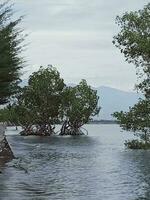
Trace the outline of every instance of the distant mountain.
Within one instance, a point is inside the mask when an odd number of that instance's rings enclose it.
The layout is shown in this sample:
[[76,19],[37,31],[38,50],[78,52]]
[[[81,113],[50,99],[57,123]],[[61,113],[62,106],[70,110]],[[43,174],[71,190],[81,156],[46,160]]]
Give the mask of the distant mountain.
[[[142,95],[135,92],[128,92],[124,91],[114,88],[103,86],[102,86],[95,88],[93,86],[93,89],[97,90],[97,93],[100,98],[99,99],[99,105],[101,108],[99,115],[94,118],[95,119],[102,120],[100,119],[109,120],[113,120],[113,117],[110,115],[112,114],[116,111],[128,111],[129,107],[133,106],[136,102],[137,103],[139,98],[142,98]],[[75,84],[71,83],[70,82],[69,86],[75,86]]]
[[[120,110],[127,111],[128,111],[129,107],[133,106],[134,104],[138,102],[139,97],[142,97],[142,95],[135,92],[128,92],[124,91],[109,87],[103,86],[99,86],[101,87],[94,88],[92,89],[96,89],[98,94],[100,98],[99,101],[99,105],[101,106],[101,110],[99,116],[98,116],[94,119],[100,119],[111,120],[114,118],[110,115],[116,111],[122,111]],[[26,85],[27,85],[28,81],[29,80],[23,80],[21,84],[22,87]],[[71,83],[67,85],[74,87],[76,85],[72,83]]]
[[110,115],[116,111],[122,111],[120,110],[127,111],[128,111],[129,107],[133,106],[136,102],[137,103],[139,98],[143,95],[132,92],[128,92],[120,90],[113,88],[102,86],[100,87],[94,89],[96,89],[98,94],[100,98],[99,100],[99,104],[102,108],[101,110],[98,118],[102,119],[106,119],[110,120],[114,118]]

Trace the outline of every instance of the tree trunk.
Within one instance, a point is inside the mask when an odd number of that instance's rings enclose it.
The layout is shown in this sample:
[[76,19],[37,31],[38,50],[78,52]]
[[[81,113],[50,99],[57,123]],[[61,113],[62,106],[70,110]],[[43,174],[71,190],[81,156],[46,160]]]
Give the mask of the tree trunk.
[[84,133],[80,130],[80,126],[75,122],[74,124],[71,124],[69,121],[65,120],[62,126],[60,133],[60,135],[73,135],[71,136],[80,135],[84,135]]

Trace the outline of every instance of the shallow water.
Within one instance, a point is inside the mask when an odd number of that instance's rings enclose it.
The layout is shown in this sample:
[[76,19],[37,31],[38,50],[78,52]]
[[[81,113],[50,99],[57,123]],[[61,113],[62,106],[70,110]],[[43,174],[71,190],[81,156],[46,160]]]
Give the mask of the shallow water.
[[150,151],[136,150],[128,150],[123,147],[124,140],[132,137],[132,133],[122,132],[118,125],[87,125],[86,127],[89,132],[89,136],[71,137],[68,136],[64,137],[52,136],[54,137],[25,137],[17,135],[16,131],[10,128],[7,132],[7,137],[17,158],[1,167],[2,173],[0,176],[0,200],[82,200],[150,200]]

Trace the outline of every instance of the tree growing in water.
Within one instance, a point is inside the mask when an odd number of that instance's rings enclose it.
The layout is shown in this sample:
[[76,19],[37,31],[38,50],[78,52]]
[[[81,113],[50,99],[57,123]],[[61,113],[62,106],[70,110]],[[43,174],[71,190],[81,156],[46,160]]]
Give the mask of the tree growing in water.
[[132,130],[140,137],[141,141],[137,140],[129,141],[125,143],[129,148],[150,148],[150,53],[149,49],[150,45],[150,2],[141,10],[134,12],[126,13],[121,17],[117,16],[117,22],[121,29],[120,33],[115,37],[113,42],[120,50],[124,55],[126,59],[129,63],[135,64],[137,71],[137,75],[139,79],[139,83],[135,87],[144,94],[145,99],[141,100],[127,112],[117,112],[113,114],[118,120],[123,129],[128,130]]
[[64,122],[61,129],[60,135],[79,135],[83,134],[81,127],[91,119],[89,118],[96,115],[99,113],[100,109],[98,106],[98,102],[99,98],[97,95],[97,91],[93,90],[90,86],[88,86],[86,81],[84,80],[82,80],[77,86],[73,87],[67,87],[64,92],[63,95],[63,102],[62,106],[63,106],[62,110],[64,113]]
[[98,100],[97,91],[93,90],[90,86],[89,87],[84,79],[77,86],[73,87],[68,87],[64,84],[64,80],[60,76],[59,72],[51,66],[45,69],[42,67],[36,72],[35,72],[29,77],[28,86],[25,86],[20,93],[16,97],[17,101],[2,111],[5,115],[3,115],[3,120],[8,121],[16,125],[21,125],[23,129],[20,135],[42,135],[46,136],[54,133],[55,124],[62,121],[63,123],[60,133],[60,135],[78,135],[83,134],[81,127],[90,120],[90,117],[94,116],[99,113]]
[[19,55],[23,49],[21,44],[24,39],[21,29],[17,28],[20,23],[22,19],[22,17],[15,19],[12,4],[11,6],[7,0],[5,3],[0,3],[0,104],[4,104],[8,102],[10,96],[18,92],[18,84],[20,80],[19,78],[20,76],[20,70],[23,66],[23,61],[21,57]]
[[[63,80],[60,76],[59,72],[58,72],[54,67],[50,66],[45,69],[42,67],[38,70],[40,71],[35,72],[31,75],[29,79],[28,86],[24,87],[22,93],[18,99],[18,115],[19,117],[23,111],[24,115],[20,118],[24,131],[20,134],[25,135],[35,134],[40,135],[50,135],[54,133],[55,124],[58,120],[60,116],[60,111],[62,99],[62,95],[63,89],[65,85]],[[35,132],[32,130],[35,129]]]

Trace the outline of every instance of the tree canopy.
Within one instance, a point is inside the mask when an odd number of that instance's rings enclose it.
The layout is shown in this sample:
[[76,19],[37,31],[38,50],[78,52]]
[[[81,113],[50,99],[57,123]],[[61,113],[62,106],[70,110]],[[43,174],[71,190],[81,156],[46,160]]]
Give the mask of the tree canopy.
[[8,105],[5,109],[1,110],[0,115],[1,120],[9,122],[9,123],[22,126],[23,130],[21,134],[24,135],[49,135],[54,134],[55,123],[63,123],[60,135],[78,135],[83,133],[80,129],[84,124],[88,122],[91,118],[99,113],[100,109],[98,106],[98,102],[99,98],[97,95],[97,91],[88,86],[86,81],[82,80],[79,84],[74,87],[70,87],[66,86],[57,69],[51,66],[46,67],[48,68],[41,67],[38,71],[33,73],[29,78],[28,85],[23,88],[17,95],[15,101],[12,105]]
[[143,138],[143,133],[145,133],[145,139],[148,140],[149,140],[149,134],[148,136],[146,135],[150,133],[150,103],[148,99],[144,99],[143,101],[142,98],[139,102],[129,109],[129,112],[123,112],[117,113],[119,112],[114,113],[114,116],[117,117],[118,120],[121,125],[122,128],[123,126],[123,129],[136,132],[136,135],[140,136],[142,140]]
[[126,143],[128,147],[133,148],[137,148],[141,146],[141,143],[143,148],[146,147],[150,146],[150,145],[147,146],[148,142],[150,143],[150,48],[149,50],[150,44],[150,2],[143,9],[133,12],[127,12],[121,17],[117,16],[117,24],[120,26],[121,30],[114,38],[113,42],[120,50],[124,55],[127,62],[135,64],[137,70],[137,74],[139,79],[139,83],[135,86],[139,91],[143,93],[144,99],[140,99],[138,103],[128,110],[130,112],[118,112],[114,113],[114,117],[116,117],[122,127],[126,130],[131,130],[135,132],[146,145],[143,145],[142,142],[134,142],[134,140],[130,142]]
[[76,134],[80,134],[81,132],[80,128],[91,119],[89,118],[96,115],[99,113],[100,109],[98,106],[98,102],[99,98],[97,95],[97,91],[92,89],[89,85],[88,87],[86,80],[82,80],[77,86],[73,87],[68,87],[64,93],[64,112],[65,121],[63,126],[61,132],[62,135],[66,134],[70,134],[74,135]]
[[[22,119],[22,123],[26,126],[26,130],[32,127],[32,125],[38,125],[38,133],[41,134],[49,135],[51,134],[53,130],[52,126],[57,122],[60,117],[60,110],[62,99],[62,94],[64,86],[65,86],[64,81],[60,76],[59,72],[54,67],[50,66],[45,69],[42,67],[36,72],[35,72],[29,77],[28,86],[24,87],[21,94],[18,99],[18,111],[25,113],[25,114]],[[18,113],[19,115],[20,117],[20,113]],[[32,135],[32,131],[31,129],[31,133]]]
[[120,25],[121,30],[114,38],[113,43],[114,43],[116,47],[120,49],[121,53],[123,53],[127,61],[136,65],[138,78],[142,79],[141,80],[141,82],[137,87],[138,89],[144,93],[144,95],[149,96],[150,94],[150,48],[149,50],[150,44],[150,3],[149,3],[142,9],[137,11],[127,12],[122,16],[117,16],[116,21],[119,27]]
[[143,9],[136,11],[131,12],[127,12],[122,16],[117,16],[116,21],[119,26],[120,26],[121,30],[114,38],[113,42],[121,51],[124,55],[127,61],[136,64],[136,66],[141,66],[145,68],[149,67],[150,57],[150,52],[149,48],[150,44],[150,3],[143,8]]
[[20,81],[19,76],[20,78],[20,70],[23,66],[23,60],[20,54],[22,50],[22,42],[24,39],[24,37],[21,30],[18,26],[22,20],[22,16],[17,19],[15,19],[12,5],[10,5],[9,1],[4,2],[6,3],[0,3],[0,104],[4,104],[4,103],[8,102],[10,96],[14,94],[18,91],[18,82]]

